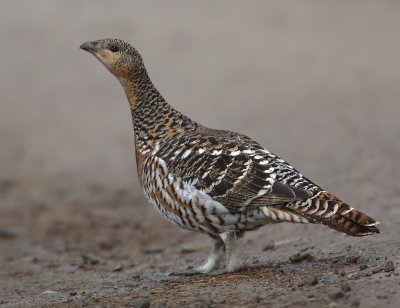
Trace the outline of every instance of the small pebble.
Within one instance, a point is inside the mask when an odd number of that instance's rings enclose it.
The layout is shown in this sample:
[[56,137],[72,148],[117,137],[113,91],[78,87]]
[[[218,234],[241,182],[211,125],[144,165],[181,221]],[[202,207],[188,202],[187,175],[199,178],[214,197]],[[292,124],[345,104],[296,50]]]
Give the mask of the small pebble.
[[76,296],[77,294],[77,292],[75,291],[71,292],[68,294],[71,296]]
[[261,297],[257,296],[253,297],[253,302],[258,303],[260,303],[262,301]]
[[84,264],[89,264],[94,265],[98,264],[100,260],[99,257],[84,253],[83,255],[82,253],[82,257],[81,255]]
[[341,291],[335,291],[333,292],[328,296],[332,299],[339,299],[344,297],[346,295]]
[[304,261],[314,261],[314,256],[309,253],[302,254],[298,253],[297,254],[289,258],[290,262],[294,263],[298,263]]
[[146,308],[150,307],[151,302],[149,301],[151,300],[145,299],[139,299],[135,301],[134,300],[133,307],[136,308]]
[[352,264],[356,264],[358,261],[360,257],[358,256],[350,256],[352,257],[348,257],[346,260],[346,262]]
[[154,254],[163,252],[163,249],[159,247],[145,247],[147,248],[143,248],[145,249],[143,250],[145,254]]
[[313,286],[318,284],[318,278],[315,276],[311,276],[313,277],[310,277],[304,281],[304,284],[308,286]]
[[40,262],[39,258],[35,256],[35,258],[34,256],[31,260],[32,263],[36,264]]
[[272,242],[268,244],[265,246],[264,245],[263,251],[274,250],[275,248],[275,242]]
[[340,286],[341,290],[346,293],[351,291],[351,288],[349,284],[347,283],[342,283]]
[[181,253],[184,254],[189,254],[194,252],[197,250],[193,247],[189,246],[184,246],[182,247],[181,248]]
[[386,261],[384,266],[384,270],[385,272],[389,272],[394,271],[394,265],[392,261]]
[[122,264],[118,264],[113,270],[113,272],[119,272],[123,270],[123,265]]
[[17,237],[17,233],[13,230],[12,230],[2,229],[4,230],[0,230],[0,238],[3,239],[12,239],[16,237]]
[[4,178],[0,180],[0,193],[5,193],[11,190],[16,184],[15,180],[14,180],[10,178]]

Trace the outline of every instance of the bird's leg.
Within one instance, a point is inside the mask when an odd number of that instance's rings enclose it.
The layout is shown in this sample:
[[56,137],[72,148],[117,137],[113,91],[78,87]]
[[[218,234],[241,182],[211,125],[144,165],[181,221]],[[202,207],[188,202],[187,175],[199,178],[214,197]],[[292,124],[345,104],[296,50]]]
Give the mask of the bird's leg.
[[212,241],[213,246],[212,250],[205,263],[194,270],[187,271],[183,272],[174,272],[170,273],[170,276],[191,276],[201,274],[206,274],[210,272],[215,269],[219,268],[224,260],[225,253],[226,249],[225,244],[221,237],[219,235],[215,235],[209,234]]
[[225,243],[227,251],[227,272],[229,273],[236,272],[242,270],[245,266],[245,256],[243,252],[239,246],[239,239],[243,236],[244,232],[227,232],[221,235]]
[[211,239],[212,239],[213,247],[210,255],[205,263],[197,268],[197,271],[201,273],[207,273],[211,271],[220,267],[224,259],[226,248],[225,244],[221,237],[218,235],[210,235]]

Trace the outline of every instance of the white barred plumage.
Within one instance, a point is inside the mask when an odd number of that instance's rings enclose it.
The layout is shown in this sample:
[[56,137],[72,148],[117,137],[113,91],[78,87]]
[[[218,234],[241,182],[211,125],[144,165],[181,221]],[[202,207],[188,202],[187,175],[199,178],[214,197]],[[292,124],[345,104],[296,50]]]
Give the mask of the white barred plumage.
[[214,245],[212,253],[205,264],[189,274],[212,271],[222,265],[226,251],[228,253],[226,270],[230,272],[243,268],[243,260],[238,252],[237,240],[244,232],[256,229],[266,224],[282,222],[309,223],[322,223],[336,230],[355,236],[361,236],[379,232],[377,221],[351,207],[306,178],[289,164],[264,148],[257,142],[242,134],[204,127],[172,108],[159,93],[151,82],[139,53],[126,42],[114,38],[84,43],[81,48],[94,54],[121,82],[130,104],[135,135],[136,159],[139,180],[148,199],[166,218],[185,229],[205,233],[212,238]]

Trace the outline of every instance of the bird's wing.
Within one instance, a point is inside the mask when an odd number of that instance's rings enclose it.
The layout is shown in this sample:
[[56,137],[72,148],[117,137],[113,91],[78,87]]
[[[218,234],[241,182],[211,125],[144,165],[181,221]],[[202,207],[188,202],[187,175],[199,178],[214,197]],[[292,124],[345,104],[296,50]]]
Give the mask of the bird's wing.
[[179,177],[222,204],[230,210],[240,212],[250,208],[282,205],[292,201],[305,199],[311,195],[307,190],[277,181],[277,171],[273,160],[276,156],[267,151],[256,142],[243,135],[219,130],[206,130],[200,132],[188,133],[168,140],[159,145],[154,154],[164,161],[169,171],[175,176]]

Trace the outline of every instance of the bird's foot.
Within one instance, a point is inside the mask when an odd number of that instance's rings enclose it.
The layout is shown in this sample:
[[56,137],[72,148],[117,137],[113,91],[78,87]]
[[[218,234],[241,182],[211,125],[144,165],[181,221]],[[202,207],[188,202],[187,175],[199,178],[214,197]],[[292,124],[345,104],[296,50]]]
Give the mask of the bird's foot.
[[217,262],[217,260],[212,254],[212,256],[208,258],[206,262],[202,265],[192,270],[185,271],[179,272],[173,272],[168,275],[172,276],[186,276],[186,277],[190,276],[203,275],[207,275],[210,273],[219,266],[219,262]]
[[225,274],[228,274],[228,271],[224,270],[215,270],[208,272],[203,272],[196,270],[188,270],[190,271],[176,272],[172,272],[168,274],[168,276],[183,277],[203,276],[217,276]]
[[206,262],[200,266],[192,270],[185,271],[181,272],[173,272],[168,275],[171,276],[187,276],[185,277],[200,275],[206,276],[209,275],[219,275],[227,272],[224,270],[217,270],[224,267],[225,261],[225,257],[226,247],[224,242],[219,235],[210,235],[213,243],[213,248]]

